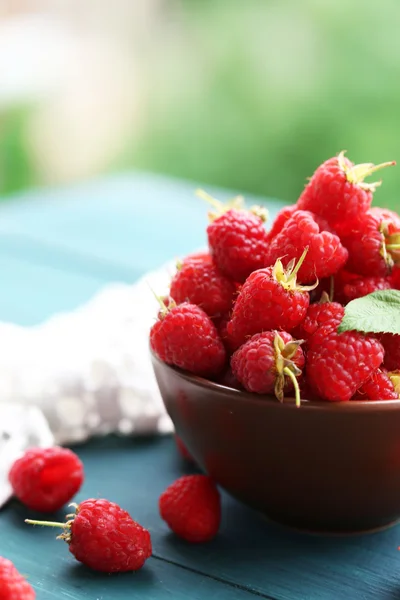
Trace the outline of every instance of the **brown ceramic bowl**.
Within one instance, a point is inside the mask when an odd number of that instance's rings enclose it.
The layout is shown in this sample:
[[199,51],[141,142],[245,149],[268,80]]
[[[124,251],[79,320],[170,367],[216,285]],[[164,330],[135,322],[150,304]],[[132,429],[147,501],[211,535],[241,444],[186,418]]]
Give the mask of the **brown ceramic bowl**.
[[400,518],[400,401],[334,403],[306,401],[298,408],[291,399],[282,404],[272,397],[255,395],[235,390],[180,371],[163,363],[153,355],[153,367],[166,408],[174,423],[178,434],[200,466],[233,496],[275,520],[297,528],[315,531],[335,532],[364,531],[387,526]]

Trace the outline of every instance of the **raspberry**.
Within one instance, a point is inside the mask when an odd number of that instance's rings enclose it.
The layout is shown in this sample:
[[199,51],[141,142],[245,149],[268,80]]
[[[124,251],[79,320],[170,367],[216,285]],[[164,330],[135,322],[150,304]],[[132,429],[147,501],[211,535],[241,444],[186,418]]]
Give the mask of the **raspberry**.
[[[264,226],[264,222],[266,218],[265,210],[258,207],[249,210],[235,207],[231,208],[227,207],[205,194],[200,193],[217,208],[216,213],[210,213],[211,223],[207,227],[208,244],[214,261],[221,273],[236,282],[243,282],[254,271],[265,266],[265,256],[267,248],[267,232]],[[241,206],[239,202],[233,206]]]
[[274,267],[269,267],[255,271],[247,278],[235,303],[232,313],[232,317],[227,326],[228,339],[232,348],[238,348],[252,335],[273,329],[279,329],[290,332],[301,323],[306,314],[310,299],[308,292],[309,287],[302,287],[297,285],[296,276],[306,254],[306,250],[298,262],[296,268],[294,262],[288,265],[287,271],[283,267],[281,261],[277,260]]
[[[330,322],[326,322],[313,336],[318,336],[318,341],[313,337],[311,347],[307,355],[307,376],[309,383],[314,390],[322,399],[330,401],[348,401],[355,393],[369,378],[375,370],[381,366],[384,355],[384,349],[377,339],[371,336],[352,331],[340,333],[336,331],[337,326],[334,322],[329,330]],[[319,335],[325,327],[326,331],[324,335]]]
[[195,261],[189,261],[181,265],[172,280],[170,288],[170,295],[177,304],[188,302],[200,306],[209,316],[214,317],[218,316],[230,310],[232,305],[234,295],[236,290],[235,285],[218,271],[214,264],[209,262]]
[[35,592],[28,582],[22,577],[10,560],[0,557],[0,600],[35,600],[36,596]]
[[161,517],[176,535],[190,542],[197,543],[209,541],[215,537],[219,530],[221,515],[220,495],[213,481],[207,475],[188,475],[180,478],[173,483],[164,491],[159,500],[159,508]]
[[376,401],[383,400],[395,400],[400,398],[400,376],[395,373],[389,373],[383,369],[378,369],[362,386],[357,394],[355,399]]
[[356,279],[352,283],[344,284],[343,292],[345,303],[355,299],[369,294],[379,290],[391,289],[391,285],[387,277],[361,277]]
[[64,533],[58,537],[68,543],[70,551],[77,560],[93,570],[110,573],[133,571],[139,570],[151,555],[152,551],[151,539],[149,532],[133,520],[130,515],[116,504],[104,499],[88,499],[75,506],[76,512],[66,517],[71,519],[65,523],[45,522],[28,520],[24,522],[34,525],[39,525],[64,528]]
[[57,447],[49,448],[32,448],[27,450],[24,455],[13,464],[9,474],[9,480],[15,496],[30,509],[42,512],[54,512],[70,501],[80,488],[84,479],[83,465],[77,455],[69,449]]
[[364,276],[386,276],[391,270],[396,262],[400,264],[400,225],[394,217],[390,220],[386,220],[381,213],[373,212],[371,209],[350,224],[348,233],[341,238],[344,246],[348,249],[349,255],[347,266],[351,271]]
[[380,335],[379,339],[385,350],[384,366],[390,371],[400,370],[400,335],[396,335],[388,333]]
[[296,378],[300,376],[305,360],[299,342],[293,339],[289,333],[285,332],[270,331],[263,333],[256,334],[236,351],[230,360],[233,373],[247,391],[262,394],[274,393],[281,402],[284,398],[284,390],[291,390],[295,387],[297,405],[300,403],[299,387]]
[[341,269],[347,260],[348,252],[342,245],[338,236],[328,231],[322,231],[310,212],[297,210],[292,215],[286,222],[279,233],[270,243],[266,259],[268,264],[273,264],[279,257],[284,257],[283,261],[286,266],[290,260],[299,258],[306,246],[310,249],[298,273],[298,280],[303,283],[311,283],[317,279],[327,277],[336,273]]
[[189,462],[193,462],[193,459],[186,447],[185,445],[179,436],[175,434],[175,438],[176,446],[181,457],[185,460]]
[[309,295],[306,288],[298,286],[296,280],[297,271],[301,266],[305,252],[295,268],[293,262],[285,272],[283,268],[281,261],[277,261],[274,267],[270,267],[253,272],[248,278],[244,284],[234,306],[231,319],[226,327],[231,347],[237,348],[245,342],[247,338],[257,333],[274,329],[278,329],[290,332],[302,321],[305,316],[309,303]]
[[298,200],[297,205],[299,209],[311,211],[323,217],[335,228],[337,224],[342,224],[357,218],[368,210],[371,204],[373,193],[380,182],[365,184],[364,179],[379,169],[395,164],[395,162],[383,163],[376,166],[370,163],[366,164],[355,165],[344,156],[344,151],[337,156],[329,159],[317,168]]
[[150,333],[150,344],[153,351],[160,359],[168,364],[173,365],[189,372],[206,377],[218,374],[224,366],[226,358],[226,352],[215,326],[209,317],[202,309],[195,305],[184,303],[177,306],[169,307],[163,311],[161,318],[152,327]]
[[344,308],[341,304],[334,302],[330,302],[327,296],[324,295],[321,302],[313,304],[308,307],[307,313],[305,318],[296,331],[296,334],[299,339],[303,339],[309,341],[314,335],[324,324],[328,323],[330,328],[338,327],[344,315]]

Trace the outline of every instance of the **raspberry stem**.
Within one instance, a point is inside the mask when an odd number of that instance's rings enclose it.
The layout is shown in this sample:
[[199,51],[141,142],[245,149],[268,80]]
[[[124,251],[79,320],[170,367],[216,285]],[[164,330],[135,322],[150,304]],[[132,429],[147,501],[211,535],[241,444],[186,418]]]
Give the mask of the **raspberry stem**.
[[25,523],[33,525],[38,525],[50,527],[64,528],[68,528],[68,523],[55,522],[49,521],[39,521],[35,520],[25,519]]
[[295,398],[296,406],[299,407],[301,406],[300,390],[297,379],[291,370],[287,367],[286,366],[283,370],[284,374],[288,376],[291,380],[294,386],[295,392]]
[[244,207],[244,200],[243,196],[239,195],[225,203],[218,200],[213,197],[202,189],[196,189],[196,195],[200,198],[204,200],[214,208],[214,211],[208,214],[210,221],[214,220],[226,212],[231,209],[235,209],[242,210]]
[[345,151],[339,152],[338,158],[339,166],[345,174],[346,178],[350,183],[358,185],[364,190],[374,192],[377,187],[381,185],[382,181],[379,181],[371,183],[365,183],[364,179],[377,171],[387,167],[396,165],[396,161],[392,161],[386,162],[376,165],[372,163],[364,163],[356,165],[348,164],[344,158]]
[[309,248],[307,245],[304,250],[301,256],[298,260],[297,265],[292,269],[290,269],[290,273],[288,275],[287,280],[288,282],[296,278],[298,272],[308,252]]

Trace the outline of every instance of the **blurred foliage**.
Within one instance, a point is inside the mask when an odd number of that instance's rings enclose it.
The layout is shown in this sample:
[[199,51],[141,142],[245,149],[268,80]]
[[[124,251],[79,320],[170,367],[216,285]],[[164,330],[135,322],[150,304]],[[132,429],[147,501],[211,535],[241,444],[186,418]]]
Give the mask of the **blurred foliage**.
[[[275,0],[176,0],[172,13],[167,13],[165,26],[170,35],[154,39],[153,55],[143,57],[142,74],[147,90],[138,138],[127,140],[126,152],[115,160],[113,168],[141,168],[252,193],[278,197],[290,202],[295,201],[309,176],[320,162],[346,148],[349,159],[357,162],[380,162],[396,159],[400,164],[400,141],[398,131],[400,95],[400,3],[396,0],[338,2],[334,0],[289,0],[282,2]],[[0,152],[1,192],[29,185],[35,176],[23,151],[22,116],[15,113],[7,122],[0,120],[4,140]],[[385,183],[376,193],[376,203],[399,209],[400,170],[400,166],[381,172]]]
[[[396,158],[400,164],[400,141],[398,131],[400,96],[400,3],[396,0],[384,0],[378,4],[355,0],[351,3],[311,0],[278,2],[253,0],[183,2],[185,38],[165,49],[160,70],[170,67],[150,91],[148,100],[149,124],[147,134],[131,158],[131,163],[166,173],[294,201],[298,196],[307,178],[323,160],[346,148],[348,158],[358,162],[382,162]],[[400,167],[382,172],[384,184],[376,193],[377,203],[399,208]]]

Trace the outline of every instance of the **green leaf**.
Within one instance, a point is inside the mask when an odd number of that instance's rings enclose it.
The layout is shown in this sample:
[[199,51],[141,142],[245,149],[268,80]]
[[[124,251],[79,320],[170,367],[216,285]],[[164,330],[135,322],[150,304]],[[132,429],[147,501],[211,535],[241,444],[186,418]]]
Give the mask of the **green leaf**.
[[339,332],[354,330],[366,333],[390,333],[400,335],[400,291],[389,289],[374,292],[368,295],[349,302],[345,308],[345,314],[338,329]]

